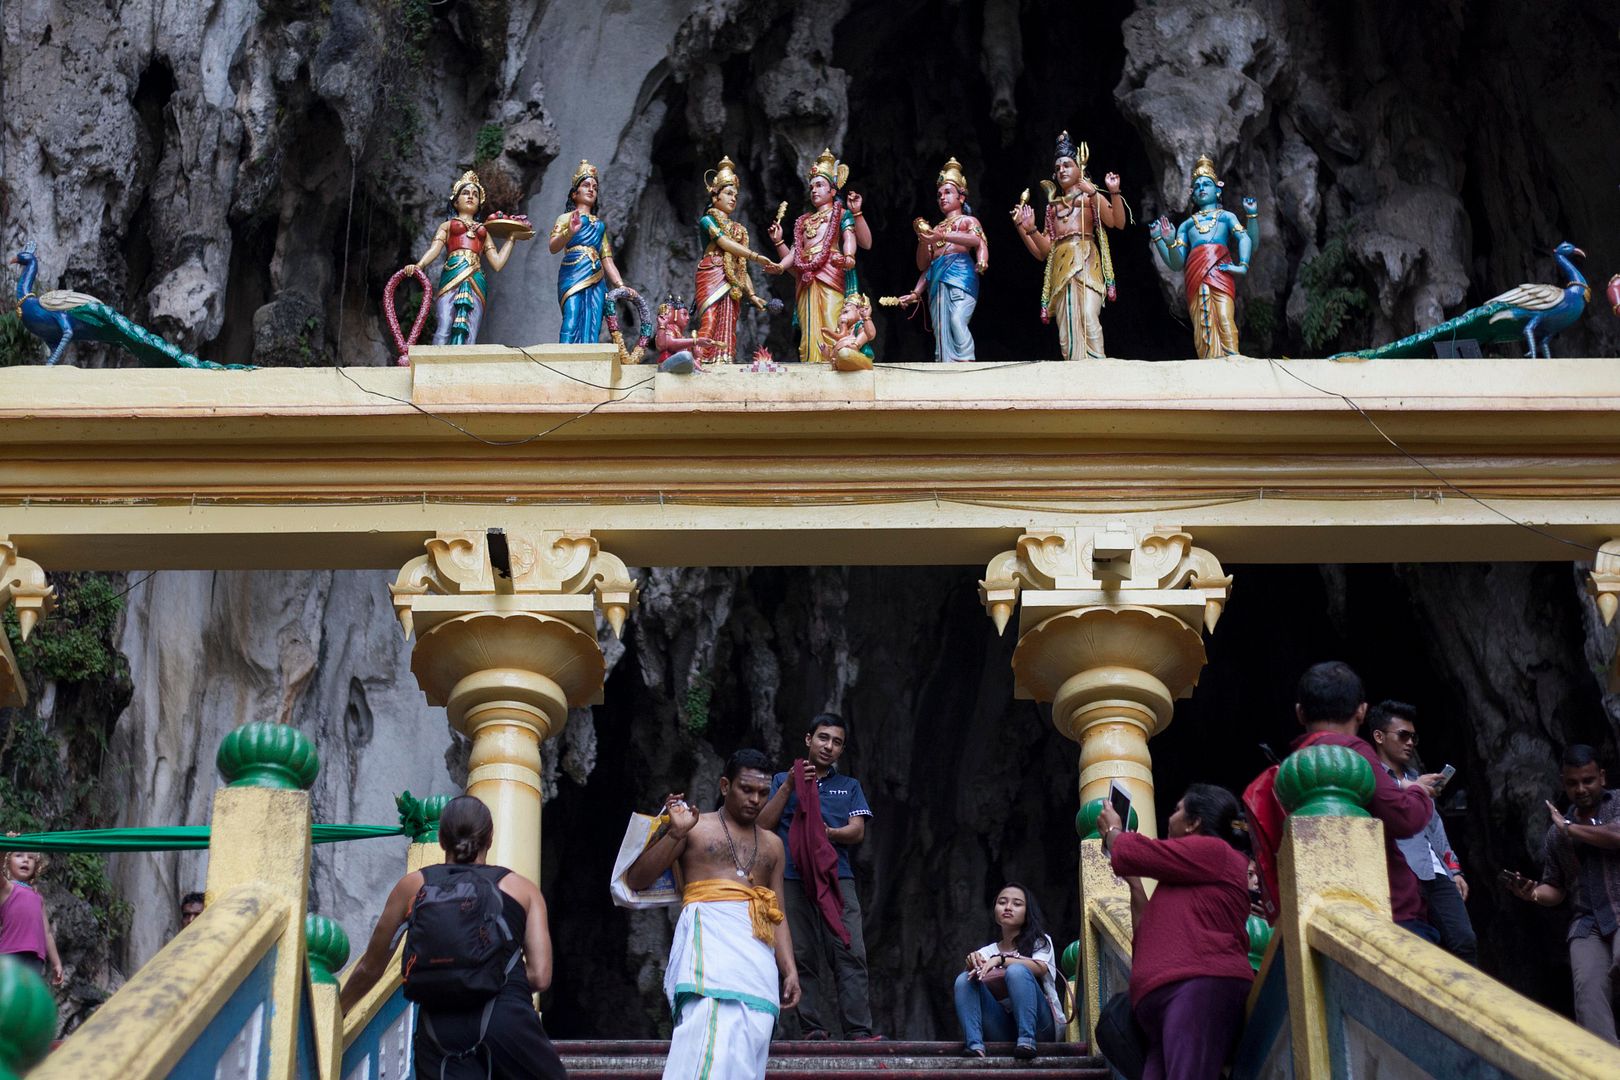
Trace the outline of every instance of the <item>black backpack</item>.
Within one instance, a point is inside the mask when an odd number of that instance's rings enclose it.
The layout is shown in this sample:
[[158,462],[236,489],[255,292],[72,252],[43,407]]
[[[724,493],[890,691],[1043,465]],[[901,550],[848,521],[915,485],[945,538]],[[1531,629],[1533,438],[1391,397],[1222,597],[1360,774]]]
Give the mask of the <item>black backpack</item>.
[[407,999],[428,1007],[466,1008],[493,998],[501,989],[521,955],[520,943],[514,939],[503,914],[503,898],[497,883],[509,872],[506,868],[476,865],[440,864],[422,868],[423,883],[394,939],[404,936],[406,944],[402,956],[403,994]]

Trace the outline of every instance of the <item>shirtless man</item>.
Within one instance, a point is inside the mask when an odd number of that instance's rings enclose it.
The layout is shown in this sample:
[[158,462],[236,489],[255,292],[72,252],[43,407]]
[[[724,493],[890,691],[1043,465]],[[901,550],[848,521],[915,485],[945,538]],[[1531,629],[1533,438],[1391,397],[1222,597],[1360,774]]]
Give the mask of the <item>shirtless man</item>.
[[764,1078],[771,1036],[780,1009],[798,1005],[800,988],[788,930],[777,900],[783,890],[784,845],[774,833],[758,828],[757,819],[770,794],[771,776],[767,759],[757,750],[739,750],[728,759],[720,785],[722,809],[701,814],[678,792],[665,797],[668,821],[624,875],[631,889],[646,889],[674,863],[684,883],[683,908],[675,930],[664,985],[676,1023],[663,1076],[667,1080]]

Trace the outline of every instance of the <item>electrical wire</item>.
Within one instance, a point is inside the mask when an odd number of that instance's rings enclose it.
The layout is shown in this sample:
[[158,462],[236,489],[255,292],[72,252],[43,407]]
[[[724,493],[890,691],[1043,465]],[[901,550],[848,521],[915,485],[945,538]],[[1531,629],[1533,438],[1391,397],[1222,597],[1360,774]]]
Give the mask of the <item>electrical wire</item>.
[[626,388],[620,396],[606,399],[581,412],[535,434],[516,440],[492,440],[479,435],[445,416],[437,414],[413,401],[366,387],[355,379],[342,367],[335,367],[337,372],[365,393],[408,406],[421,414],[446,425],[466,436],[485,445],[498,448],[522,446],[532,443],[569,425],[590,416],[603,407],[623,401],[631,395],[654,381],[655,376],[650,376]]
[[1287,368],[1276,360],[1268,358],[1268,364],[1313,390],[1326,396],[1338,398],[1359,415],[1385,442],[1443,486],[1518,527],[1546,539],[1593,554],[1604,554],[1600,548],[1563,537],[1516,518],[1485,500],[1460,487],[1414,455],[1392,437],[1355,401],[1347,395],[1320,387]]

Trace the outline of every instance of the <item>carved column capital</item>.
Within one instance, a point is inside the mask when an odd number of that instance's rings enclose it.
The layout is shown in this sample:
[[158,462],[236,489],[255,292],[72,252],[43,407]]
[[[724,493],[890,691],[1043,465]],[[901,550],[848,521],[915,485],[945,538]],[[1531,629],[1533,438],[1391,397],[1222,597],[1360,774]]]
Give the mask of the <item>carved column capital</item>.
[[[1620,609],[1620,539],[1611,539],[1601,545],[1595,558],[1593,569],[1589,572],[1586,584],[1588,593],[1592,596],[1605,626],[1612,625],[1616,614]],[[1612,693],[1620,692],[1620,650],[1611,660],[1608,681],[1608,690]]]
[[[21,639],[26,641],[40,620],[54,610],[56,594],[39,564],[20,556],[16,546],[8,536],[0,535],[0,613],[10,604],[16,608]],[[27,703],[27,692],[18,663],[4,634],[0,634],[0,707],[19,707]]]
[[1113,523],[1091,528],[1032,529],[1020,537],[1015,547],[991,559],[979,587],[981,599],[1000,633],[1019,609],[1018,643],[1014,651],[1015,696],[1053,703],[1053,724],[1080,745],[1080,802],[1104,796],[1111,781],[1120,780],[1138,801],[1145,830],[1154,830],[1153,783],[1147,740],[1170,724],[1176,699],[1190,693],[1206,660],[1202,631],[1215,627],[1233,584],[1211,552],[1193,546],[1191,534],[1172,526],[1146,528]]
[[1586,584],[1588,594],[1595,600],[1604,624],[1611,625],[1620,607],[1620,539],[1612,539],[1601,545],[1594,561],[1593,569],[1589,572]]
[[467,791],[490,805],[496,824],[494,859],[538,881],[542,792],[540,744],[562,731],[569,709],[600,702],[607,667],[597,639],[597,607],[617,636],[639,592],[621,559],[604,551],[588,532],[553,531],[489,533],[466,531],[438,534],[425,542],[426,553],[406,563],[390,590],[395,611],[407,636],[416,634],[411,667],[430,704],[446,707],[450,724],[472,740]]

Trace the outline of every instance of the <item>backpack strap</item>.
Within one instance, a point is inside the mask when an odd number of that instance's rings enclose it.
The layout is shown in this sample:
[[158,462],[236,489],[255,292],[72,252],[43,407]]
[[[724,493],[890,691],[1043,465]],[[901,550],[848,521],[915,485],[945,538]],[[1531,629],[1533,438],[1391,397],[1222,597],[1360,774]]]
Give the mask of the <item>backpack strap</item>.
[[[445,1080],[449,1062],[475,1056],[483,1048],[493,1011],[500,995],[496,995],[488,1001],[482,1011],[477,1041],[465,1050],[454,1052],[447,1051],[440,1041],[433,1026],[430,1012],[425,1009],[419,1011],[419,1021],[421,1028],[441,1057],[440,1080]],[[486,1080],[493,1080],[493,1054],[485,1051]]]
[[[390,940],[389,948],[391,953],[398,948],[399,943],[404,937],[414,922],[416,902],[416,897],[413,897],[405,917],[399,924]],[[423,876],[423,888],[442,883],[444,875],[444,864],[432,864],[421,868],[418,872]],[[418,890],[419,897],[422,890]]]

